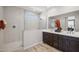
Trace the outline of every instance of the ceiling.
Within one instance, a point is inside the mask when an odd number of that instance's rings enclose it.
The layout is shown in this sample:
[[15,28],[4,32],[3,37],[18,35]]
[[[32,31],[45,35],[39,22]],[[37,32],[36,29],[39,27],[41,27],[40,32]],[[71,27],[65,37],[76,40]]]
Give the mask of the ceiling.
[[48,10],[52,8],[52,6],[20,6],[18,7],[22,8],[26,10],[29,10],[37,13],[41,13]]
[[41,14],[41,13],[51,11],[51,10],[54,11],[60,11],[62,9],[68,9],[66,10],[74,9],[78,9],[79,7],[71,6],[17,6],[24,9],[30,11]]

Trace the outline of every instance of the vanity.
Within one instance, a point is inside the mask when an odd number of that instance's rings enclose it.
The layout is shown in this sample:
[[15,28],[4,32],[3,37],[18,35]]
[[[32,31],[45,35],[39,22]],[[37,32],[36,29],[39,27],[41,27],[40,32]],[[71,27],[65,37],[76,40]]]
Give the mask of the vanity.
[[75,32],[72,34],[71,34],[66,31],[59,32],[55,32],[52,30],[45,30],[41,31],[43,32],[43,41],[44,43],[49,45],[55,48],[65,52],[79,52],[79,32]]

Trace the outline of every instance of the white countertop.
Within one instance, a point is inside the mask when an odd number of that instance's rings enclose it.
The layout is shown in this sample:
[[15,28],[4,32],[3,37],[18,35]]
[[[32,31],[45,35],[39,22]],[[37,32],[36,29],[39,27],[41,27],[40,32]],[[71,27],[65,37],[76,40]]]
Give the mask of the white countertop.
[[68,36],[75,37],[79,38],[79,32],[74,32],[71,34],[67,31],[56,32],[53,30],[49,29],[45,29],[41,31],[46,32],[57,34],[64,35]]

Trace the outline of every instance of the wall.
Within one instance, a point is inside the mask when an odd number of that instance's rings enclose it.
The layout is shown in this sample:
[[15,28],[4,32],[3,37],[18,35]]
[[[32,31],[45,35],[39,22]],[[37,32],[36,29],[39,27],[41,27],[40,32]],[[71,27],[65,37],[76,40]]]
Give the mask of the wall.
[[[13,6],[9,7],[4,7],[4,17],[7,23],[7,26],[5,30],[4,38],[4,42],[5,46],[4,46],[6,49],[7,50],[11,51],[9,50],[14,49],[17,47],[21,47],[22,41],[22,36],[24,28],[24,9],[23,9]],[[14,29],[13,26],[16,26]]]
[[[0,30],[0,51],[2,49],[4,36],[3,37],[4,31],[2,30]],[[0,19],[3,19],[3,7],[0,6]]]
[[41,13],[40,16],[41,19],[40,24],[41,29],[46,29],[47,27],[47,11],[45,11]]
[[3,7],[0,6],[0,19],[3,19]]

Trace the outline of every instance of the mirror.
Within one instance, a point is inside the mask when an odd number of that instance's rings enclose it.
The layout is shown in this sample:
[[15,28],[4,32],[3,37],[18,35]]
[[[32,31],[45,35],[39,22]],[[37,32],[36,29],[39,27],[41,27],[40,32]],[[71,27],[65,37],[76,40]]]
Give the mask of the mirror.
[[53,29],[54,27],[54,23],[55,19],[60,19],[61,25],[62,30],[67,31],[68,31],[71,27],[73,31],[79,32],[79,10],[77,11],[75,11],[71,12],[58,15],[52,16],[51,15],[48,19],[48,27],[49,29]]

